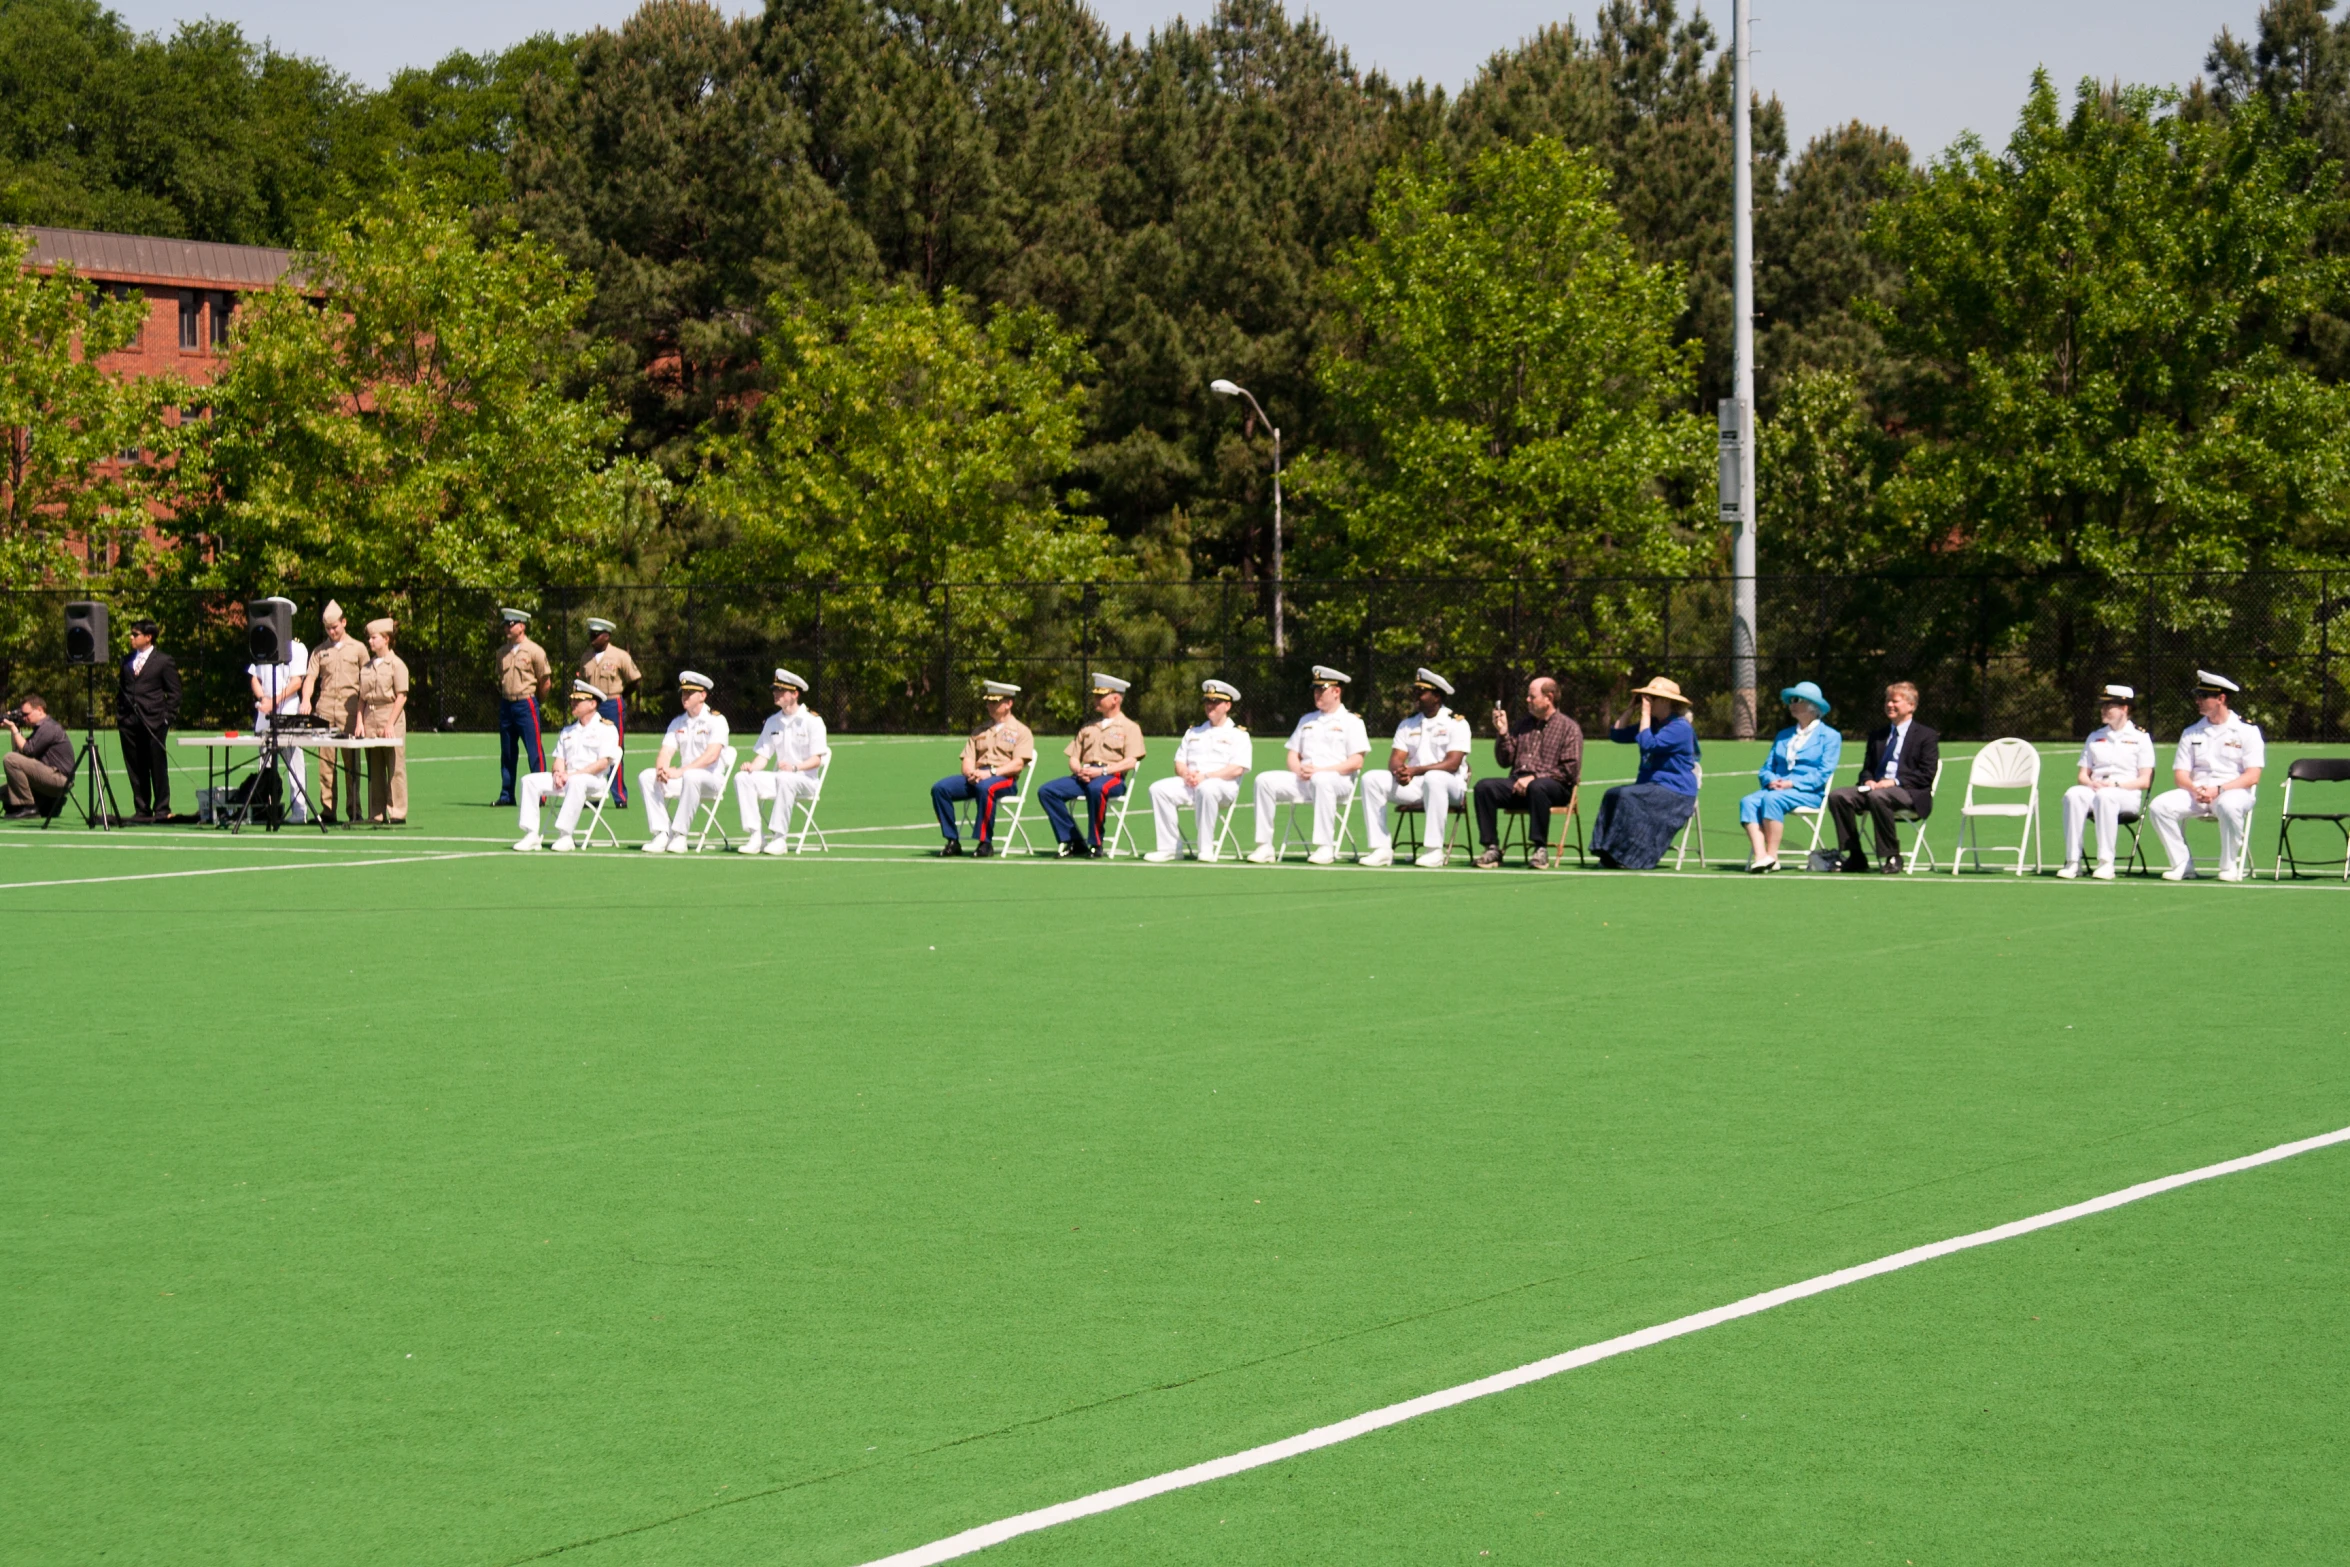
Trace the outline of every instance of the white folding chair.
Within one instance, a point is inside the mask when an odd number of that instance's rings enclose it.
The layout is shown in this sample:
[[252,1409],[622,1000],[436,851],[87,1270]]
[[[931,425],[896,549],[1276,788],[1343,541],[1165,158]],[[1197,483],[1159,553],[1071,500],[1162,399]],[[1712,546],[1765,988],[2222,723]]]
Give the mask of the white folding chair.
[[[1909,874],[1918,870],[1921,862],[1930,870],[1938,867],[1927,841],[1927,820],[1904,808],[1896,810],[1894,817],[1896,823],[1914,823],[1916,827],[1910,851],[1903,859],[1903,874]],[[1938,798],[1946,762],[1938,756],[1936,773],[1931,789],[1932,795]]]
[[[1277,831],[1275,850],[1276,863],[1284,858],[1293,836],[1310,850],[1312,801],[1308,800],[1276,807]],[[1352,852],[1359,858],[1361,849],[1353,834],[1353,816],[1356,800],[1361,793],[1359,772],[1351,781],[1354,786],[1340,803],[1334,826],[1334,848],[1342,852]],[[1298,828],[1297,813],[1302,810],[1308,813],[1306,826]]]
[[[1971,853],[1979,871],[1981,853],[2004,854],[2009,849],[1983,846],[1978,822],[1985,818],[2020,819],[2024,835],[2012,849],[2016,857],[2015,874],[2023,874],[2025,854],[2029,851],[2035,873],[2044,867],[2039,844],[2038,789],[2041,759],[2036,749],[2024,740],[2010,737],[1993,741],[1975,755],[1970,765],[1968,785],[1960,810],[1959,840],[1953,856],[1952,874],[1959,874],[1962,857]],[[1977,789],[2027,792],[2024,802],[1976,802]]]
[[[1105,803],[1105,827],[1102,858],[1109,859],[1117,857],[1120,843],[1127,838],[1127,813],[1141,788],[1138,765],[1126,777],[1125,786],[1119,795]],[[1129,846],[1128,853],[1137,852]]]
[[731,777],[739,758],[733,747],[722,748],[717,765],[718,777],[716,790],[699,807],[699,829],[687,828],[695,851],[699,852],[705,847],[708,836],[714,831],[720,835],[722,847],[732,847],[732,838],[724,825],[722,807],[727,799]]
[[[992,840],[995,858],[1008,855],[1012,841],[1017,841],[1023,853],[1034,855],[1035,849],[1025,830],[1024,816],[1029,794],[1029,783],[1035,768],[1031,765],[1020,772],[1010,792],[997,801],[996,827]],[[969,831],[972,841],[977,842],[980,805],[976,799],[956,803],[958,817],[964,804],[969,804]]]
[[1822,805],[1814,807],[1794,807],[1789,810],[1788,815],[1811,820],[1812,826],[1812,836],[1806,851],[1806,859],[1818,849],[1829,814],[1825,801],[1825,794],[1837,788],[1835,773],[1833,769],[1824,792]]
[[614,827],[604,820],[604,807],[611,801],[618,772],[622,762],[615,764],[614,773],[607,778],[606,787],[600,794],[592,793],[585,797],[585,809],[583,813],[583,827],[579,830],[580,848],[594,848],[599,830],[615,849],[624,847]]
[[[828,748],[823,762],[816,771],[816,787],[814,793],[794,800],[786,809],[781,841],[790,846],[789,853],[806,852],[808,838],[812,835],[816,838],[818,851],[828,851],[828,841],[815,823],[816,810],[821,798],[833,754]],[[797,839],[795,843],[793,825],[795,818],[798,822]]]
[[1693,831],[1696,838],[1701,870],[1705,867],[1707,860],[1702,819],[1702,788],[1704,777],[1702,764],[1695,767],[1695,774],[1699,789],[1696,806],[1676,837],[1676,871],[1684,868],[1690,835]]

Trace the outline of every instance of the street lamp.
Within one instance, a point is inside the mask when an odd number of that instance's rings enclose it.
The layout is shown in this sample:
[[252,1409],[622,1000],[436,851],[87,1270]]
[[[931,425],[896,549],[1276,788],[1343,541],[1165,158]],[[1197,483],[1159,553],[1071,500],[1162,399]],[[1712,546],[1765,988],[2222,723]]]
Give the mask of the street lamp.
[[1271,421],[1253,395],[1232,381],[1220,378],[1211,382],[1211,391],[1221,396],[1243,398],[1271,431],[1273,447],[1273,519],[1272,552],[1273,609],[1273,649],[1277,658],[1285,656],[1281,466],[1281,432]]

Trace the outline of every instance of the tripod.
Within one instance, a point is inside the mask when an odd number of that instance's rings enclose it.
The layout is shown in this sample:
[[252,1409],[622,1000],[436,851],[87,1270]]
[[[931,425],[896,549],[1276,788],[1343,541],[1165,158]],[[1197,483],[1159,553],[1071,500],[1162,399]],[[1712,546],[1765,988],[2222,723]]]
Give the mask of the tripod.
[[122,823],[109,772],[95,738],[95,715],[97,666],[88,664],[85,716],[85,735],[76,762],[76,769],[86,782],[86,799],[76,802],[87,828],[116,828]]
[[280,780],[280,796],[274,810],[263,808],[260,820],[265,831],[275,833],[299,807],[304,818],[326,832],[325,823],[312,807],[297,768],[284,765],[284,756],[290,751],[299,759],[301,747],[282,744],[275,723],[266,718],[258,736],[261,745],[244,799],[236,805],[228,824],[233,834],[254,823],[256,808],[261,805],[261,779],[274,775]]

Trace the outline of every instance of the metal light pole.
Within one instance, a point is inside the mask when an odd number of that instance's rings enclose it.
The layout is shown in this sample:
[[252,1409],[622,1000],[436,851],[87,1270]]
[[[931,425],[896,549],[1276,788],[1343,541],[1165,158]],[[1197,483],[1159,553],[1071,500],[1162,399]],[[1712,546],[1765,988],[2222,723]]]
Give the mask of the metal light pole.
[[1755,498],[1751,96],[1749,62],[1751,47],[1749,0],[1733,0],[1734,188],[1734,393],[1720,405],[1720,520],[1736,524],[1733,551],[1733,615],[1731,649],[1732,736],[1751,740],[1757,728],[1756,502]]
[[1211,391],[1223,397],[1242,397],[1271,432],[1273,448],[1273,519],[1272,552],[1273,612],[1272,624],[1273,650],[1277,658],[1285,656],[1281,466],[1282,452],[1281,432],[1272,422],[1252,394],[1229,380],[1217,379],[1211,382]]

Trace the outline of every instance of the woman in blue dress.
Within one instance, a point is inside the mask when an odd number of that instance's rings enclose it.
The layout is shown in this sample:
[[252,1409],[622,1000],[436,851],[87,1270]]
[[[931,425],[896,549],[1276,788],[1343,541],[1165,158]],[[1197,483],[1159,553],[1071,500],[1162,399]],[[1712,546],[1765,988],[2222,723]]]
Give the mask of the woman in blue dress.
[[1638,725],[1627,722],[1610,730],[1611,741],[1639,746],[1640,759],[1636,781],[1605,791],[1594,827],[1590,846],[1603,867],[1647,870],[1657,865],[1697,806],[1699,747],[1683,693],[1675,681],[1659,677],[1633,693],[1642,699]]
[[1748,871],[1762,873],[1776,871],[1785,815],[1797,808],[1820,809],[1840,758],[1841,736],[1822,721],[1833,709],[1816,683],[1806,680],[1781,691],[1795,725],[1780,731],[1757,778],[1762,787],[1740,799],[1740,819],[1753,845]]

